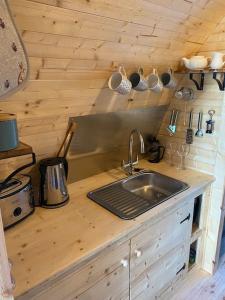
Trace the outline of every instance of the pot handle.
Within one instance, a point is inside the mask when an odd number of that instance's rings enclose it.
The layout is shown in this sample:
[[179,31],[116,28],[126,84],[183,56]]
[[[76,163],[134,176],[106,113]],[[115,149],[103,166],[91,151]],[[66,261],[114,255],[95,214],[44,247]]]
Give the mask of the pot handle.
[[160,162],[163,158],[165,153],[165,147],[163,146],[159,146],[159,150],[162,149],[162,152],[160,156]]
[[11,173],[4,181],[0,183],[0,192],[4,187],[16,174],[29,167],[35,164],[36,162],[36,156],[34,152],[32,152],[32,162],[23,166],[20,167]]
[[65,172],[66,180],[68,177],[68,163],[66,159],[64,159],[63,164]]

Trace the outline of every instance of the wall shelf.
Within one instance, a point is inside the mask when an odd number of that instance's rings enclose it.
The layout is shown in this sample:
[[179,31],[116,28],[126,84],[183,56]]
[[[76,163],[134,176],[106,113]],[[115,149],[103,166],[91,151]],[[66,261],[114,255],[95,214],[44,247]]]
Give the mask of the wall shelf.
[[192,227],[191,243],[191,244],[195,242],[195,241],[201,237],[202,233],[202,229],[198,227],[198,226],[197,224],[193,224]]
[[6,159],[19,156],[28,155],[33,153],[33,151],[32,147],[22,142],[20,142],[18,147],[14,149],[8,151],[0,152],[0,160],[5,159]]
[[[212,74],[212,77],[217,83],[220,91],[224,91],[225,89],[225,69],[220,69],[216,70],[210,69],[206,69],[202,70],[183,70],[179,71],[179,70],[174,73],[179,74],[189,74],[189,79],[193,81],[198,91],[199,90],[203,90],[204,88],[204,83],[205,75],[208,74]],[[218,75],[220,75],[220,78],[218,78]],[[198,77],[198,79],[195,78]]]
[[193,242],[190,246],[189,258],[189,262],[188,271],[189,271],[196,265],[197,251],[198,244],[196,240],[195,242]]

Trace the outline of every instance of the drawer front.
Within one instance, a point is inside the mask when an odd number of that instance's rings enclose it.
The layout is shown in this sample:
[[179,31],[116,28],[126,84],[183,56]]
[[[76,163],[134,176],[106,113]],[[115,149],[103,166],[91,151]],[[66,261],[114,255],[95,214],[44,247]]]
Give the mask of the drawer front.
[[189,201],[188,204],[182,207],[175,211],[171,214],[166,216],[158,222],[146,229],[141,233],[131,239],[131,282],[141,275],[146,269],[160,259],[167,253],[178,245],[184,243],[184,241],[190,238],[191,234],[191,228],[193,208],[193,201]]
[[150,266],[141,274],[131,283],[131,300],[146,300],[157,299],[161,292],[167,287],[168,287],[181,276],[187,272],[188,266],[188,253],[185,245],[183,244],[175,248],[158,261]]
[[72,299],[81,300],[128,300],[129,298],[129,272],[123,268],[121,268],[106,277],[98,282],[96,285],[90,288],[78,296],[77,295]]
[[97,256],[76,270],[72,271],[73,270],[68,271],[66,275],[63,275],[53,281],[53,280],[41,288],[34,290],[23,296],[16,298],[19,300],[61,300],[67,300],[78,299],[86,300],[97,299],[101,300],[108,299],[127,299],[127,292],[129,289],[129,264],[130,242],[128,241],[122,244],[117,244],[107,249],[96,255]]

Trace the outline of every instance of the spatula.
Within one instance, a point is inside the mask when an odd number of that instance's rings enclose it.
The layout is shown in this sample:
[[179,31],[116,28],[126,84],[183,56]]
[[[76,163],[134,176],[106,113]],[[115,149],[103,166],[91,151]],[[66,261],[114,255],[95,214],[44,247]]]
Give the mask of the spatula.
[[73,136],[77,126],[78,125],[74,122],[70,123],[70,124],[68,128],[65,136],[61,146],[57,154],[57,157],[60,157],[60,155],[64,147],[64,152],[62,157],[66,158],[68,152]]

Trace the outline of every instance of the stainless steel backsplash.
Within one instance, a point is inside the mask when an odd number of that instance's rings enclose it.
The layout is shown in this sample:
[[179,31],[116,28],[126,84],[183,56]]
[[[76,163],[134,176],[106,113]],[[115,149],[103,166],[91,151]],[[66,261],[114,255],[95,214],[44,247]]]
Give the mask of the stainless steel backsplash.
[[123,159],[127,160],[128,152],[128,143],[131,130],[135,128],[139,129],[143,135],[146,146],[146,151],[148,148],[150,136],[157,136],[162,121],[168,106],[156,106],[158,107],[153,107],[123,111],[75,117],[70,119],[70,123],[73,119],[78,125],[70,147],[70,151],[68,156],[69,164],[69,176],[68,181],[71,182],[77,181],[113,168],[120,166]]

